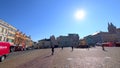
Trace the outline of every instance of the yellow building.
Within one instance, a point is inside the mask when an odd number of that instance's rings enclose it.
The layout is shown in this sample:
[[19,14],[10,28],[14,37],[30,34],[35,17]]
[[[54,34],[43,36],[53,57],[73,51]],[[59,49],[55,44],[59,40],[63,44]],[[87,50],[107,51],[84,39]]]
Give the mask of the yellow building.
[[79,45],[87,45],[86,40],[85,39],[81,39]]
[[32,41],[30,36],[26,36],[25,40],[26,39],[25,41],[26,45],[26,47],[31,47],[33,45],[33,41]]
[[22,32],[18,31],[16,31],[15,35],[15,39],[14,44],[17,45],[21,45],[22,44],[24,40]]
[[15,35],[15,41],[14,42],[15,44],[20,46],[21,45],[27,47],[34,45],[33,44],[32,40],[31,40],[30,36],[28,36],[19,31],[17,31]]

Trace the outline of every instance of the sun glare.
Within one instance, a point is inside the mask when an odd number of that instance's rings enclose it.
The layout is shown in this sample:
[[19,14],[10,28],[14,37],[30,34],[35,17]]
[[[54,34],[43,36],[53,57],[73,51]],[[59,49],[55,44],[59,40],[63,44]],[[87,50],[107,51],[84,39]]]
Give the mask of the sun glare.
[[85,15],[85,11],[83,10],[77,10],[75,13],[75,19],[80,20],[84,19]]

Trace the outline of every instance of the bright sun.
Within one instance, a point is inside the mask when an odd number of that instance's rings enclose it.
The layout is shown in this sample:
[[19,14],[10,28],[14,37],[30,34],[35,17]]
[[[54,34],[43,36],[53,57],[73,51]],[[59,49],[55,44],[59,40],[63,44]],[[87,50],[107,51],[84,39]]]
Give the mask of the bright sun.
[[83,20],[85,16],[85,11],[83,10],[77,10],[75,13],[75,19],[79,20]]

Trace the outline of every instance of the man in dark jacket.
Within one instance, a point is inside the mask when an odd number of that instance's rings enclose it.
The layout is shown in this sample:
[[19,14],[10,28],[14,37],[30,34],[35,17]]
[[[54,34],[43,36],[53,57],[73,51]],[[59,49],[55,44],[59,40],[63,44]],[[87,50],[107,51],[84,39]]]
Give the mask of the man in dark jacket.
[[102,50],[105,51],[104,45],[102,43]]
[[73,46],[71,46],[72,50],[73,52]]
[[54,47],[51,48],[52,54],[51,55],[55,54],[54,53]]

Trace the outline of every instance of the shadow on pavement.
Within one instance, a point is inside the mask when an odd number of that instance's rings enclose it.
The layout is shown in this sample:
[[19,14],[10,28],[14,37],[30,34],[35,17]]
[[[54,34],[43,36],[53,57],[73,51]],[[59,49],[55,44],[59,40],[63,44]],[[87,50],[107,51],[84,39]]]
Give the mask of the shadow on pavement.
[[108,52],[107,50],[103,50],[103,51]]
[[44,58],[48,58],[54,55],[47,55],[49,56],[45,56]]

